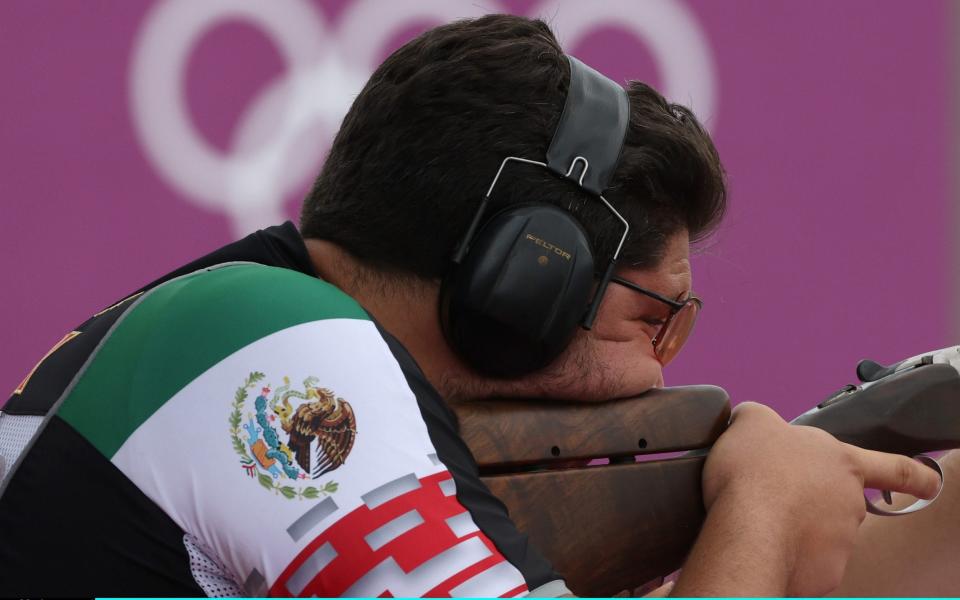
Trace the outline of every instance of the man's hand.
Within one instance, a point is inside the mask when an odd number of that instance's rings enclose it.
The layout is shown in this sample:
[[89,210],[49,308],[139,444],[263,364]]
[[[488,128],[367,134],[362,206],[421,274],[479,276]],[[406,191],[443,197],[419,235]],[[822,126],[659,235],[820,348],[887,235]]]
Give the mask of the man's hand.
[[743,403],[734,410],[730,426],[713,447],[706,462],[703,475],[703,497],[708,513],[705,525],[680,578],[675,593],[681,595],[790,595],[813,596],[826,594],[839,585],[859,526],[866,514],[863,493],[864,487],[894,490],[929,499],[936,493],[940,482],[936,472],[909,458],[865,450],[845,444],[819,429],[789,425],[772,410],[759,404]]
[[[944,488],[934,504],[918,512],[895,518],[885,518],[869,514],[859,531],[856,546],[845,573],[843,581],[833,594],[845,596],[957,596],[960,592],[960,580],[957,576],[957,565],[960,558],[960,457],[960,451],[954,450],[938,460],[945,474]],[[901,509],[912,503],[914,499],[908,496],[895,495],[893,507],[881,504],[883,508]]]

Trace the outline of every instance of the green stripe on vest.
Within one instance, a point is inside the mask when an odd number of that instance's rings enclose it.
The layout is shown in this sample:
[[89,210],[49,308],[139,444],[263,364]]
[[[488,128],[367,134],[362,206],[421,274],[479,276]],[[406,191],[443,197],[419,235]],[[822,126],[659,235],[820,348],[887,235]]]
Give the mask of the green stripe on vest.
[[112,457],[127,438],[172,396],[208,369],[236,351],[274,332],[307,322],[339,318],[369,320],[368,316],[354,300],[332,285],[296,271],[259,265],[241,264],[225,266],[175,279],[152,290],[124,316],[59,409],[58,414],[84,436],[108,458]]

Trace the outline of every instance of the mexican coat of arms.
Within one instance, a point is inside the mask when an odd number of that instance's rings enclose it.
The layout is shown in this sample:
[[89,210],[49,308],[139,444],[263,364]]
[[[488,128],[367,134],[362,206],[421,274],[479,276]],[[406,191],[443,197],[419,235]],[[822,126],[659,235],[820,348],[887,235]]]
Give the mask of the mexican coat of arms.
[[317,488],[313,482],[344,464],[353,446],[357,433],[355,414],[351,405],[328,388],[318,387],[318,377],[307,377],[303,382],[303,392],[293,388],[288,377],[283,377],[283,385],[273,390],[270,384],[262,386],[251,407],[245,404],[251,392],[266,376],[262,373],[253,371],[236,391],[229,420],[232,445],[246,474],[257,478],[261,485],[287,498],[316,498],[336,491],[338,485],[332,480]]

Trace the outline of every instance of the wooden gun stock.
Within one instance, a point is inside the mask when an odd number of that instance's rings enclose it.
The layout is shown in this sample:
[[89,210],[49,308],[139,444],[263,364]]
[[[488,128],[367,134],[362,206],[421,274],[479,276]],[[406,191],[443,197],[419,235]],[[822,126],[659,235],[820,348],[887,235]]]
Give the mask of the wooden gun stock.
[[[704,514],[699,483],[705,454],[636,462],[634,456],[708,448],[728,425],[731,404],[724,389],[708,385],[653,390],[637,398],[590,404],[495,400],[454,406],[464,439],[478,461],[483,482],[505,503],[514,522],[547,557],[576,594],[604,597],[639,585],[679,568],[702,524]],[[596,458],[611,458],[610,465],[586,466],[586,462]]]
[[[589,404],[495,400],[453,406],[460,422],[461,434],[479,463],[482,480],[506,505],[514,522],[565,578],[570,589],[579,595],[604,596],[635,588],[680,567],[702,525],[701,473],[706,451],[666,458],[657,454],[709,448],[726,427],[731,409],[726,391],[711,385],[656,389],[636,398]],[[822,428],[844,441],[872,449],[910,454],[960,447],[960,375],[951,365],[935,364],[896,373],[875,384],[845,388],[794,422]],[[610,465],[586,466],[588,460],[609,457]]]

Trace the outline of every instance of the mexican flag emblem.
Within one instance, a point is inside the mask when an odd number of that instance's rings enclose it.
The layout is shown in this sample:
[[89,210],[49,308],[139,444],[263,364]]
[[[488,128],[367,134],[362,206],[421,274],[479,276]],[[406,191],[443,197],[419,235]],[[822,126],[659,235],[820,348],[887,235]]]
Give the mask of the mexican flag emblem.
[[231,443],[246,474],[258,481],[261,486],[288,499],[314,499],[337,492],[338,484],[331,479],[318,488],[313,482],[343,465],[348,457],[357,435],[356,418],[351,404],[329,389],[318,386],[319,378],[311,376],[304,379],[301,390],[293,387],[288,377],[284,376],[282,385],[274,389],[270,383],[263,384],[252,403],[247,403],[251,394],[266,378],[264,373],[256,371],[249,374],[235,392],[229,419]]

